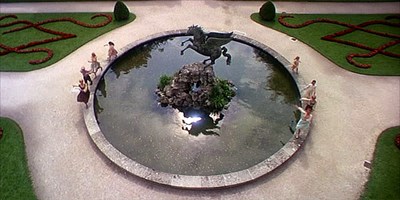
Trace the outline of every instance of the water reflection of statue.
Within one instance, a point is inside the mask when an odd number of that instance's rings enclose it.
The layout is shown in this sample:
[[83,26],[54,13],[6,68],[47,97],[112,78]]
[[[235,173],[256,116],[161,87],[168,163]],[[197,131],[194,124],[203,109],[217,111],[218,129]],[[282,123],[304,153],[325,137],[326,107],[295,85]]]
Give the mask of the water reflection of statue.
[[182,123],[183,123],[182,129],[188,131],[188,133],[192,135],[197,136],[201,133],[205,135],[212,135],[219,136],[218,131],[220,128],[218,125],[219,121],[221,121],[224,117],[225,116],[221,113],[209,113],[201,110],[190,108],[186,108],[188,109],[183,109],[179,110],[183,113]]
[[232,36],[233,32],[227,33],[219,33],[215,32],[205,33],[202,28],[196,25],[194,25],[189,27],[187,33],[193,35],[193,39],[191,38],[181,43],[181,47],[182,46],[189,41],[193,44],[189,44],[186,48],[181,51],[181,56],[186,49],[190,48],[203,55],[211,57],[203,61],[204,65],[208,60],[212,61],[207,65],[211,65],[215,64],[215,60],[219,58],[221,54],[226,57],[227,57],[226,64],[230,66],[231,59],[231,55],[227,53],[227,48],[220,46],[227,44],[232,40]]

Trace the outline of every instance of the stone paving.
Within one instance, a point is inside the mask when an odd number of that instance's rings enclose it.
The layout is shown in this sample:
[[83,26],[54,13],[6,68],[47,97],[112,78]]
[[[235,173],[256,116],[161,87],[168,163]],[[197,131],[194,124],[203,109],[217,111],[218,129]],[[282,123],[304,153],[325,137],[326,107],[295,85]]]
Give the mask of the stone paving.
[[[44,69],[23,73],[0,73],[0,115],[11,118],[18,122],[24,132],[29,167],[31,171],[35,190],[39,199],[357,199],[361,192],[369,171],[363,167],[364,160],[371,160],[377,136],[385,129],[400,124],[400,77],[384,77],[360,75],[343,70],[303,43],[291,41],[289,36],[261,26],[251,21],[250,14],[257,11],[263,2],[200,1],[137,1],[127,3],[131,11],[137,15],[137,19],[132,23],[99,37],[80,48],[54,65]],[[111,40],[116,44],[117,50],[133,42],[155,33],[186,28],[193,24],[198,24],[212,31],[238,31],[268,46],[290,60],[299,54],[302,60],[299,70],[300,78],[304,80],[316,79],[318,86],[317,90],[319,103],[314,113],[313,128],[303,148],[295,154],[293,158],[270,174],[247,184],[230,188],[214,190],[184,190],[156,184],[128,174],[114,165],[98,151],[88,136],[82,113],[84,106],[76,103],[76,94],[71,92],[72,86],[80,77],[79,70],[82,65],[87,65],[92,51],[96,52],[101,61],[105,62],[107,49],[104,44]],[[302,3],[276,2],[278,12],[309,13],[339,13],[399,13],[400,2],[390,3],[350,4],[332,3]],[[49,12],[112,11],[114,2],[100,2],[92,3],[0,3],[0,12]]]

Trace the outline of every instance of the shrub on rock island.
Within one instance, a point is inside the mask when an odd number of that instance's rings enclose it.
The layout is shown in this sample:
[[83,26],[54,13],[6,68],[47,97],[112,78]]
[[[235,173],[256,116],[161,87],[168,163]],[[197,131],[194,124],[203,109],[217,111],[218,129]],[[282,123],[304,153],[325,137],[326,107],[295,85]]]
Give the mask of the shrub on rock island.
[[121,21],[129,19],[130,12],[129,11],[128,7],[121,1],[117,1],[114,7],[114,17],[116,21]]
[[173,79],[173,77],[166,75],[162,75],[160,78],[158,86],[159,89],[162,90],[168,85],[171,84],[171,83]]
[[224,109],[229,103],[232,98],[236,95],[234,90],[233,87],[234,87],[232,83],[227,80],[224,80],[217,78],[214,86],[212,87],[211,92],[209,95],[209,101],[211,105],[211,111],[214,112],[218,112]]
[[267,2],[263,4],[259,11],[259,14],[262,19],[266,21],[270,21],[274,20],[276,13],[275,5],[271,2],[273,1],[267,1]]

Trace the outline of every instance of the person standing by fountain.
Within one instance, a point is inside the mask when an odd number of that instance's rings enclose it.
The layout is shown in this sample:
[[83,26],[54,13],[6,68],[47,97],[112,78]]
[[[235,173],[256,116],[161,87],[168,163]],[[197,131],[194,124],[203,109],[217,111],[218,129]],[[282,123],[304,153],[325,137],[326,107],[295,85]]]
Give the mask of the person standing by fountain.
[[93,73],[94,74],[94,78],[98,77],[97,76],[97,71],[101,68],[102,71],[102,67],[101,67],[99,62],[97,60],[97,55],[93,52],[91,55],[91,60],[87,62],[91,63],[91,68],[90,73]]
[[317,85],[316,84],[316,80],[312,80],[310,84],[309,84],[301,90],[304,91],[306,91],[304,97],[309,99],[313,96],[316,96],[316,89]]
[[83,79],[80,79],[78,85],[72,85],[75,87],[79,87],[79,93],[77,97],[77,102],[80,102],[85,103],[86,108],[88,108],[88,105],[87,105],[89,98],[90,94],[89,87],[87,83],[85,83]]
[[309,128],[312,120],[312,116],[311,111],[312,113],[312,107],[308,105],[307,105],[305,109],[302,108],[298,106],[294,106],[302,113],[302,115],[296,126],[295,137],[297,139],[298,139],[300,134],[305,130]]
[[92,72],[87,70],[86,70],[84,66],[82,66],[80,72],[82,74],[84,82],[87,84],[89,81],[91,86],[93,82],[91,79],[90,75],[88,75]]
[[117,53],[118,53],[114,46],[114,43],[110,41],[111,42],[108,42],[109,49],[108,52],[108,59],[106,60],[111,61],[117,57]]
[[301,104],[305,104],[305,106],[309,105],[310,107],[314,109],[315,104],[317,103],[316,98],[316,96],[311,96],[311,98],[306,98],[304,97],[299,100],[303,103]]
[[293,73],[299,74],[298,73],[298,68],[300,61],[299,59],[301,58],[298,56],[296,56],[293,63],[291,68]]

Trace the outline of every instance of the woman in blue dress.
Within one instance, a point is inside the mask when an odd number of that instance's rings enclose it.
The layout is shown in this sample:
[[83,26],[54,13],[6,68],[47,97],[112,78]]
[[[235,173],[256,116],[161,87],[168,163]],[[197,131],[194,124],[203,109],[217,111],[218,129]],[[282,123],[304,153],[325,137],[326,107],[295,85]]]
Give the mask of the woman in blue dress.
[[300,134],[309,128],[312,120],[312,116],[311,111],[312,113],[312,107],[308,105],[304,109],[298,106],[294,106],[302,113],[301,116],[301,117],[296,126],[295,137],[297,139],[298,139]]

